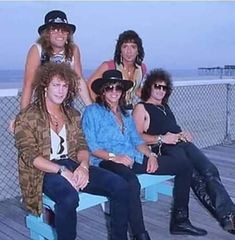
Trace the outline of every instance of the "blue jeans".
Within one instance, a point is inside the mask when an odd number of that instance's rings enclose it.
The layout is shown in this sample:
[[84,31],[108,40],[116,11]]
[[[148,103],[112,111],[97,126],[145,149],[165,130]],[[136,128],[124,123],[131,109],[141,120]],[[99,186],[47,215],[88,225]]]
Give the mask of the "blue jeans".
[[[129,194],[127,182],[122,178],[116,174],[101,168],[90,166],[89,171],[89,184],[81,191],[93,194],[105,196],[110,199],[110,211],[111,215],[110,230],[110,240],[127,240],[128,210],[127,202],[129,198]],[[55,202],[55,226],[58,240],[74,240],[76,237],[76,227],[77,221],[76,208],[78,207],[79,199],[78,193],[66,179],[60,175],[53,173],[47,173],[44,175],[43,188],[43,192]],[[69,159],[64,159],[56,161],[57,164],[65,166],[73,172],[78,167],[77,163]]]

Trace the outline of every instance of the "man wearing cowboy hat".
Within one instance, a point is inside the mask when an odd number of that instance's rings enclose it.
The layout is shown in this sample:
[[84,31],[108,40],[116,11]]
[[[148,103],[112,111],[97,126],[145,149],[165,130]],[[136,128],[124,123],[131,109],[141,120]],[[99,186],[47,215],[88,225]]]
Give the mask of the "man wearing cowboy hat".
[[47,62],[53,62],[60,63],[64,62],[68,63],[71,67],[77,73],[81,91],[80,90],[80,95],[83,101],[86,105],[91,104],[91,101],[86,83],[83,77],[81,64],[79,47],[73,42],[73,35],[76,30],[76,25],[69,23],[66,14],[62,11],[58,10],[54,10],[49,12],[45,16],[44,23],[38,28],[38,32],[40,36],[36,43],[32,45],[28,53],[26,62],[25,73],[22,95],[21,100],[21,109],[25,108],[31,101],[32,95],[33,94],[32,90],[33,80],[35,73],[36,69],[41,65]]
[[76,26],[68,23],[67,17],[65,13],[59,10],[55,10],[48,12],[45,16],[44,22],[46,22],[38,28],[38,32],[40,36],[44,30],[49,26],[53,26],[51,25],[62,27],[62,26],[66,28],[67,27],[73,34],[76,30]]
[[[170,157],[162,156],[158,156],[150,150],[138,133],[134,122],[131,115],[125,109],[125,92],[133,86],[133,82],[129,80],[124,80],[120,71],[116,70],[109,70],[104,72],[102,78],[98,78],[92,83],[91,88],[97,96],[95,103],[87,107],[83,115],[82,126],[89,149],[91,152],[91,162],[95,165],[113,172],[123,177],[128,183],[129,191],[129,222],[135,240],[151,240],[145,229],[140,198],[140,187],[136,173],[146,173],[160,175],[176,175],[175,180],[174,203],[177,207],[188,207],[189,198],[190,182],[192,171],[192,167],[188,164],[181,162],[180,168],[175,165],[171,164],[172,160]],[[205,235],[206,231],[195,227],[189,222],[187,226],[189,230],[184,234],[199,235]]]

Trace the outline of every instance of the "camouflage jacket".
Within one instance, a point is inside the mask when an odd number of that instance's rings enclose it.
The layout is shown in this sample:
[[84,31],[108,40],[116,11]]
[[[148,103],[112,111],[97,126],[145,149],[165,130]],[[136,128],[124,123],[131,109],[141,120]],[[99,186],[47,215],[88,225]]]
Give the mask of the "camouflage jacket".
[[[19,180],[23,200],[28,210],[34,214],[39,215],[42,211],[42,189],[44,173],[33,166],[33,162],[36,157],[41,156],[46,159],[50,159],[50,153],[51,143],[49,122],[44,114],[43,116],[36,105],[30,105],[29,107],[19,113],[16,118],[15,127],[15,134],[16,146],[18,150]],[[80,113],[71,108],[69,112],[72,122],[66,121],[67,141],[69,158],[77,161],[77,154],[80,149],[88,149],[80,126]]]

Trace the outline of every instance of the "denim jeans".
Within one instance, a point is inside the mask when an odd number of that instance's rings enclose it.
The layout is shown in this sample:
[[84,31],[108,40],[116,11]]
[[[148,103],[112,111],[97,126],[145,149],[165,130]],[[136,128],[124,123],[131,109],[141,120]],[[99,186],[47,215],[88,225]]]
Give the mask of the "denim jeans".
[[208,158],[204,155],[202,151],[196,147],[193,143],[185,143],[183,142],[176,145],[163,145],[162,149],[162,153],[175,159],[184,159],[184,161],[190,162],[193,166],[199,173],[201,175],[205,178],[207,192],[211,200],[216,212],[217,217],[219,220],[225,216],[230,212],[235,212],[235,207],[231,199],[223,185],[220,179],[218,170],[214,164],[210,162]]
[[[98,167],[90,166],[89,171],[89,184],[81,191],[93,194],[105,196],[110,199],[110,211],[111,215],[110,228],[110,240],[127,240],[128,210],[127,204],[129,197],[128,184],[123,178],[109,171]],[[53,173],[47,173],[44,175],[43,188],[43,192],[55,202],[55,224],[58,240],[74,240],[76,237],[76,230],[77,218],[76,211],[79,201],[78,193],[66,179],[60,175]],[[57,164],[65,166],[73,172],[78,167],[77,163],[69,159],[64,159],[56,161]]]
[[[147,161],[145,157],[142,165],[136,162],[133,165],[132,169],[129,168],[121,164],[110,161],[102,161],[99,166],[106,169],[111,171],[121,176],[128,182],[129,186],[129,192],[130,196],[129,205],[129,221],[131,229],[133,235],[138,235],[145,232],[145,228],[143,218],[140,196],[140,185],[136,174],[146,173]],[[159,166],[157,170],[153,175],[175,175],[174,194],[174,208],[179,209],[187,209],[188,207],[190,186],[190,181],[192,173],[192,168],[191,164],[180,159],[174,160],[171,158],[162,155],[159,159]]]

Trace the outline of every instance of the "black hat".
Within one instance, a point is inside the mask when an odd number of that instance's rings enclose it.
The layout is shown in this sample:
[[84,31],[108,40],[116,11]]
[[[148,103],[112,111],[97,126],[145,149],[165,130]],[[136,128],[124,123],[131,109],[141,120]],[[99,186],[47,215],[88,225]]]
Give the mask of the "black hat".
[[129,80],[124,80],[120,71],[116,70],[108,70],[103,73],[102,78],[99,78],[92,82],[91,89],[98,95],[99,95],[103,92],[102,91],[103,86],[109,83],[119,83],[123,86],[123,90],[126,91],[133,87],[133,81]]
[[57,25],[55,24],[67,26],[71,29],[71,31],[74,33],[76,29],[76,26],[68,23],[67,17],[65,13],[59,10],[55,10],[48,12],[45,16],[44,22],[46,22],[38,28],[38,32],[41,36],[42,31],[48,27],[48,26],[53,25]]

